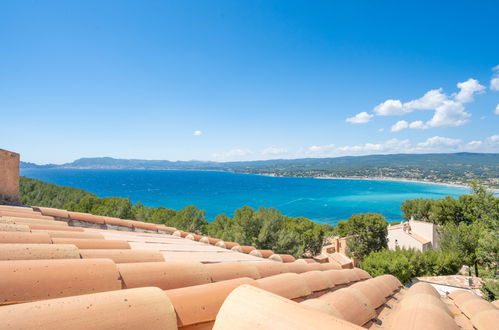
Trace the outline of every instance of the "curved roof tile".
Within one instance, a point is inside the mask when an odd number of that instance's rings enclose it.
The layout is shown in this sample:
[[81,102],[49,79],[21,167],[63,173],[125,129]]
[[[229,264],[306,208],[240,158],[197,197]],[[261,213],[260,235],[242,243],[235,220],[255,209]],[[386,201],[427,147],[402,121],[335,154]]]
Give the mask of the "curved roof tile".
[[283,274],[275,275],[259,279],[257,281],[261,288],[265,290],[276,294],[289,299],[294,299],[307,296],[311,294],[312,292],[310,288],[304,278],[297,274],[291,273],[285,273]]
[[11,217],[22,217],[36,219],[50,220],[54,220],[54,218],[50,216],[44,216],[39,213],[31,211],[25,212],[2,211],[0,209],[0,216]]
[[366,271],[362,269],[358,268],[354,268],[354,270],[361,280],[369,279],[371,278],[370,274]]
[[417,294],[408,295],[403,298],[400,304],[401,307],[405,309],[412,309],[426,307],[424,308],[429,308],[433,310],[440,310],[450,316],[452,315],[447,307],[440,299],[436,297],[431,294],[425,293],[415,293]]
[[18,244],[20,243],[37,244],[51,244],[52,241],[48,233],[42,233],[20,232],[0,232],[0,244],[10,243],[14,243]]
[[287,265],[270,261],[264,261],[262,262],[255,262],[254,265],[257,269],[262,277],[266,277],[270,276],[284,273],[289,272]]
[[474,327],[479,330],[494,330],[498,328],[499,322],[499,309],[493,310],[489,309],[477,313],[472,316],[471,321]]
[[62,231],[82,232],[84,232],[84,229],[80,227],[70,227],[58,226],[43,224],[28,224],[29,228],[33,230],[33,229],[38,230],[43,230]]
[[248,262],[225,262],[223,263],[214,263],[205,265],[206,269],[210,276],[212,281],[217,282],[237,278],[244,277],[248,277],[253,279],[257,279],[262,278],[257,268],[252,263]]
[[354,269],[343,269],[337,271],[341,273],[347,278],[348,282],[355,282],[360,280],[360,277]]
[[414,294],[419,294],[421,293],[428,294],[432,295],[437,298],[440,298],[440,295],[436,289],[431,285],[427,283],[422,282],[418,282],[414,284],[413,284],[407,292],[406,291],[405,297],[407,297]]
[[33,230],[30,232],[35,233],[46,233],[52,238],[65,238],[86,239],[104,239],[104,237],[101,233],[93,232],[79,232],[61,231],[57,231],[37,230]]
[[289,330],[314,329],[320,330],[324,329],[362,329],[352,324],[344,321],[322,312],[254,287],[243,285],[233,291],[226,299],[217,316],[213,330],[251,329],[276,329],[277,324],[280,328]]
[[303,277],[306,282],[308,286],[313,292],[325,290],[334,287],[334,282],[325,274],[321,271],[315,270],[314,271],[310,271],[299,274],[302,278]]
[[254,250],[250,252],[250,256],[251,255],[264,258],[268,258],[273,255],[274,255],[274,252],[271,250]]
[[80,259],[79,249],[76,246],[67,244],[0,244],[0,260],[25,260],[48,259]]
[[81,221],[94,223],[103,224],[105,223],[104,218],[103,216],[100,216],[87,213],[79,212],[74,212],[68,211],[69,219]]
[[165,291],[172,303],[177,314],[178,326],[186,326],[205,322],[214,321],[217,314],[224,301],[232,290],[243,284],[248,284],[258,286],[255,280],[248,278],[241,278],[231,280],[208,284],[187,287]]
[[39,219],[26,218],[18,217],[2,217],[3,220],[9,220],[16,224],[28,224],[26,225],[33,224],[43,224],[47,225],[60,226],[67,227],[69,223],[62,221],[51,220]]
[[363,294],[369,301],[374,308],[378,308],[386,302],[386,298],[383,291],[371,280],[366,281],[358,282],[350,286],[351,289],[357,290]]
[[0,271],[2,280],[0,282],[0,304],[25,302],[43,299],[48,299],[121,289],[121,281],[115,263],[108,259],[67,259],[63,260],[34,260],[0,261]]
[[104,218],[104,223],[107,225],[121,226],[131,228],[133,227],[133,224],[130,222],[129,221],[118,218],[112,217],[105,217],[104,215],[103,220]]
[[[472,299],[467,301],[466,301],[458,306],[461,311],[470,319],[475,315],[481,312],[489,310],[497,310],[497,309],[494,305],[487,301],[482,299]],[[496,325],[499,327],[499,324]]]
[[131,288],[149,286],[154,286],[165,290],[211,283],[211,279],[204,265],[198,262],[142,262],[140,263],[126,263],[117,265],[124,284],[126,288]]
[[42,215],[47,216],[57,217],[62,218],[69,218],[69,215],[67,210],[57,209],[53,208],[41,207],[36,207],[36,209],[38,209]]
[[6,306],[0,308],[0,317],[3,329],[18,329],[33,330],[37,329],[52,330],[66,329],[77,330],[87,330],[122,329],[126,330],[141,329],[155,330],[176,329],[176,320],[174,311],[170,301],[161,289],[148,287],[150,288],[143,288],[113,291],[54,299],[45,300],[36,302]]
[[219,239],[206,236],[205,236],[201,238],[200,241],[201,242],[209,244],[214,245],[220,241],[222,241]]
[[[138,228],[140,229],[153,231],[157,231],[157,229],[156,224],[133,220],[126,220],[130,223],[131,223],[134,228]],[[186,236],[181,236],[184,237]]]
[[300,302],[300,305],[315,309],[330,315],[341,319],[342,317],[339,311],[332,305],[328,302],[317,298],[312,298],[314,299],[309,299],[305,300],[302,302]]
[[323,271],[326,276],[328,276],[335,285],[340,285],[349,283],[349,280],[345,274],[345,273],[340,272],[340,270],[325,270],[327,271]]
[[80,254],[83,259],[94,258],[107,258],[111,259],[117,263],[125,263],[148,262],[156,262],[165,261],[163,255],[158,251],[149,250],[111,249],[83,249],[79,250]]
[[358,325],[363,325],[376,316],[374,308],[366,297],[357,290],[348,288],[344,288],[321,296],[319,299],[327,301],[333,306],[334,306],[341,315],[343,319]]
[[336,263],[318,263],[323,270],[340,270],[342,269],[341,266]]
[[405,309],[397,311],[393,318],[391,325],[393,329],[416,330],[424,329],[427,330],[457,330],[459,329],[457,325],[450,316],[440,310],[436,310],[425,308],[416,308],[412,309]]
[[306,263],[294,262],[289,262],[291,263],[286,263],[286,265],[288,269],[289,272],[294,273],[303,273],[309,271],[310,269]]
[[159,229],[158,230],[164,231],[170,233],[172,233],[176,231],[177,229],[173,227],[169,227],[162,224],[158,224],[155,226]]
[[53,244],[72,244],[76,246],[80,249],[129,249],[131,248],[128,242],[123,240],[114,240],[92,239],[87,239],[65,238],[52,238]]
[[0,223],[0,231],[11,232],[28,232],[30,231],[30,227],[27,225],[20,225],[9,223]]
[[449,296],[454,302],[457,306],[463,304],[467,301],[476,299],[480,299],[481,298],[477,295],[473,293],[466,290],[457,290],[450,293]]

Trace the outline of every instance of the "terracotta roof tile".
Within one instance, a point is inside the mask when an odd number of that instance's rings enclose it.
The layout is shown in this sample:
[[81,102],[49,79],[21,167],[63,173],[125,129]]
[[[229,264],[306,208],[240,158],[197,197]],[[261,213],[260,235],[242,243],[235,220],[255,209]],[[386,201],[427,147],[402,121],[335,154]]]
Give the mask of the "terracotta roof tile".
[[499,308],[499,300],[496,300],[491,303],[496,307]]
[[214,238],[213,238],[205,236],[200,239],[200,242],[209,244],[214,245],[220,241],[222,240]]
[[139,263],[132,263],[118,264],[117,266],[123,280],[124,284],[127,288],[131,288],[149,286],[153,286],[158,287],[164,290],[211,283],[211,278],[204,265],[198,262],[143,262]]
[[16,224],[41,224],[57,226],[62,226],[67,227],[68,225],[66,222],[62,221],[49,220],[41,219],[36,219],[20,217],[1,217],[1,220],[9,220]]
[[289,263],[293,262],[296,260],[293,256],[285,254],[273,254],[275,255],[271,255],[268,259],[280,262]]
[[0,260],[25,260],[48,259],[80,259],[79,249],[76,246],[67,244],[0,244]]
[[327,271],[323,271],[332,281],[335,285],[335,286],[349,283],[349,280],[345,273],[340,271],[341,270],[325,270]]
[[310,269],[306,263],[292,262],[284,264],[287,266],[289,272],[294,273],[303,273],[309,271]]
[[341,319],[342,317],[339,311],[333,305],[326,301],[316,298],[312,298],[314,299],[308,299],[301,302],[300,301],[300,305],[309,307],[310,308],[321,311],[322,312]]
[[338,270],[342,269],[341,266],[335,263],[331,263],[328,262],[324,263],[318,263],[323,270],[334,270],[334,269]]
[[51,244],[52,241],[48,233],[42,233],[20,232],[4,232],[0,231],[0,244],[11,243],[15,243],[20,244],[18,243],[39,244]]
[[113,240],[91,239],[67,238],[52,238],[53,244],[72,244],[81,249],[129,249],[131,248],[128,242],[123,240]]
[[212,281],[217,282],[232,279],[243,277],[248,277],[254,279],[259,279],[261,276],[257,268],[252,263],[246,262],[226,262],[222,263],[214,263],[205,265],[206,269],[210,275]]
[[72,211],[68,212],[69,218],[69,219],[74,220],[88,222],[92,223],[103,224],[105,223],[104,218],[103,216],[94,215],[86,213],[78,212],[70,212]]
[[351,269],[343,269],[337,271],[341,273],[347,278],[348,282],[355,282],[360,280],[360,277],[355,270]]
[[437,298],[440,298],[440,294],[438,292],[433,286],[426,283],[420,282],[419,282],[412,285],[406,294],[406,297],[410,296],[410,295],[422,293],[432,295]]
[[156,224],[157,229],[163,231],[170,233],[172,233],[176,231],[177,229],[173,227],[169,227],[162,224]]
[[229,249],[229,250],[235,247],[235,246],[239,246],[239,244],[235,242],[231,242],[219,241],[214,245],[221,248]]
[[474,327],[479,330],[497,330],[499,323],[499,309],[491,310],[493,309],[488,309],[474,314],[471,320]]
[[28,232],[30,231],[30,227],[27,225],[20,225],[8,223],[0,223],[0,231],[15,232]]
[[154,262],[165,261],[162,254],[158,251],[148,250],[110,249],[83,249],[79,250],[80,254],[83,259],[94,258],[108,258],[112,260],[117,263],[125,263],[148,262]]
[[112,217],[103,217],[104,221],[104,223],[107,225],[120,226],[131,228],[133,228],[133,223],[132,223],[129,221],[118,218]]
[[261,262],[255,262],[254,265],[258,270],[262,278],[263,277],[267,277],[269,276],[276,275],[284,273],[289,272],[287,265],[280,263],[265,261]]
[[383,291],[371,280],[359,282],[353,284],[349,288],[357,290],[363,294],[369,301],[374,308],[378,308],[386,302],[386,298]]
[[374,308],[366,297],[357,290],[348,288],[344,288],[321,296],[319,299],[327,301],[336,308],[341,315],[343,319],[358,325],[363,325],[376,315]]
[[38,230],[42,230],[61,231],[65,231],[80,232],[84,232],[84,229],[79,227],[68,227],[58,226],[43,224],[29,224],[28,227],[33,230],[33,229]]
[[35,210],[38,210],[41,214],[45,216],[49,216],[61,218],[69,218],[69,216],[68,211],[60,209],[51,208],[43,207],[36,207]]
[[332,288],[335,286],[333,281],[325,274],[321,271],[314,270],[316,271],[312,271],[306,272],[299,274],[302,278],[303,277],[308,286],[313,292],[325,290]]
[[33,230],[30,232],[35,233],[46,233],[52,238],[66,238],[87,239],[104,239],[104,236],[102,234],[95,232],[82,232],[60,231],[38,230]]
[[18,212],[4,211],[0,211],[0,216],[11,217],[22,217],[36,219],[50,220],[54,220],[54,218],[49,216],[44,216],[39,213],[35,212]]
[[230,249],[233,251],[248,254],[254,250],[256,250],[257,249],[253,246],[241,246],[237,245]]
[[473,299],[466,301],[458,306],[462,312],[464,314],[470,319],[475,315],[480,312],[488,310],[497,310],[497,308],[489,302],[485,300],[479,298],[477,299]]
[[35,330],[41,329],[50,330],[70,329],[75,330],[96,330],[119,329],[127,330],[140,329],[157,330],[176,329],[176,319],[171,303],[163,291],[157,288],[140,288],[136,289],[121,290],[61,298],[0,307],[0,317],[3,329],[8,330],[14,329]]
[[459,329],[453,319],[440,310],[436,310],[425,308],[414,308],[412,309],[406,309],[398,311],[394,317],[392,324],[392,329],[417,330],[423,329],[428,330],[457,330]]
[[237,279],[202,285],[193,286],[164,291],[170,299],[177,315],[177,323],[179,327],[207,322],[214,321],[217,314],[224,301],[231,291],[243,284],[248,284],[258,286],[256,280],[245,278]]
[[251,255],[263,258],[268,258],[273,255],[274,255],[274,252],[271,250],[254,250],[250,252],[250,256]]
[[34,260],[0,261],[0,272],[2,280],[0,282],[0,304],[15,303],[46,299],[121,289],[121,283],[116,266],[110,259],[90,259],[86,260],[76,259],[66,259],[64,260]]
[[274,329],[278,328],[291,330],[306,329],[343,329],[347,330],[352,329],[362,329],[354,325],[317,310],[312,309],[279,296],[254,287],[243,285],[232,292],[224,303],[217,316],[213,330],[252,329]]
[[354,270],[361,280],[363,280],[371,278],[370,274],[364,270],[359,268],[354,268]]
[[310,288],[304,278],[297,274],[291,273],[285,273],[283,274],[275,275],[259,279],[257,281],[261,288],[265,290],[284,297],[290,299],[294,299],[307,296],[311,294],[312,292]]
[[[152,223],[148,223],[139,221],[131,220],[127,220],[130,224],[131,222],[134,228],[135,228],[152,231],[157,231],[157,229],[156,224]],[[184,236],[183,236],[181,237],[186,237]]]
[[327,268],[324,268],[322,264],[318,263],[306,263],[307,269],[307,271],[318,270],[322,271],[323,270],[327,270]]

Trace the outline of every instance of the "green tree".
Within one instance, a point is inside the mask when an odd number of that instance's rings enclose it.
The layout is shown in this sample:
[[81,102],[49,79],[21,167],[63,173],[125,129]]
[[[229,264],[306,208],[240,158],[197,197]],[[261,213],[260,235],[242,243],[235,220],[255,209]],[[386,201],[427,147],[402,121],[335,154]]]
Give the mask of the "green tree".
[[207,224],[208,224],[205,218],[205,211],[201,210],[194,206],[190,205],[177,212],[174,217],[169,220],[166,224],[177,228],[186,231],[192,232],[201,233],[205,232]]
[[370,253],[387,247],[387,230],[388,224],[385,218],[381,214],[373,213],[368,213],[364,214],[354,214],[348,219],[347,230],[347,234],[350,236],[348,240],[348,245],[351,252],[352,256],[361,260]]

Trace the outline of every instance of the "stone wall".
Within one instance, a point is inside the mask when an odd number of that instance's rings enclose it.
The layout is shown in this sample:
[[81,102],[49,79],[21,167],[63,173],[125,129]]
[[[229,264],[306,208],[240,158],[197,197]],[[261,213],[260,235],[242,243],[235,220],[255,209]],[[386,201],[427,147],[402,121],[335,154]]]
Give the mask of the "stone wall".
[[0,204],[19,204],[19,177],[20,155],[16,153],[0,149]]

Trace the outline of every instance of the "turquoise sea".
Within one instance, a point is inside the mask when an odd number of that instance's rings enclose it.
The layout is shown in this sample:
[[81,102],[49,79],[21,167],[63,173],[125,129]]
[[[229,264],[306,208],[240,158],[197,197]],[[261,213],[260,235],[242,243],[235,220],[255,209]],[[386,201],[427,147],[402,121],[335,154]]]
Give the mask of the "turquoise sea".
[[467,193],[469,189],[442,185],[394,181],[348,180],[333,180],[306,178],[289,178],[230,173],[226,172],[194,171],[117,170],[30,169],[21,169],[22,175],[52,183],[84,189],[101,197],[113,196],[130,198],[132,202],[141,202],[147,206],[162,206],[175,209],[180,209],[188,205],[194,205],[206,211],[207,218],[211,221],[215,216],[221,213],[232,215],[235,209],[245,205],[257,208],[261,206],[276,208],[286,215],[295,217],[302,216],[318,222],[334,224],[340,220],[346,219],[355,213],[376,212],[383,214],[390,222],[401,220],[400,204],[407,199],[420,198],[442,198],[448,195],[455,197]]

